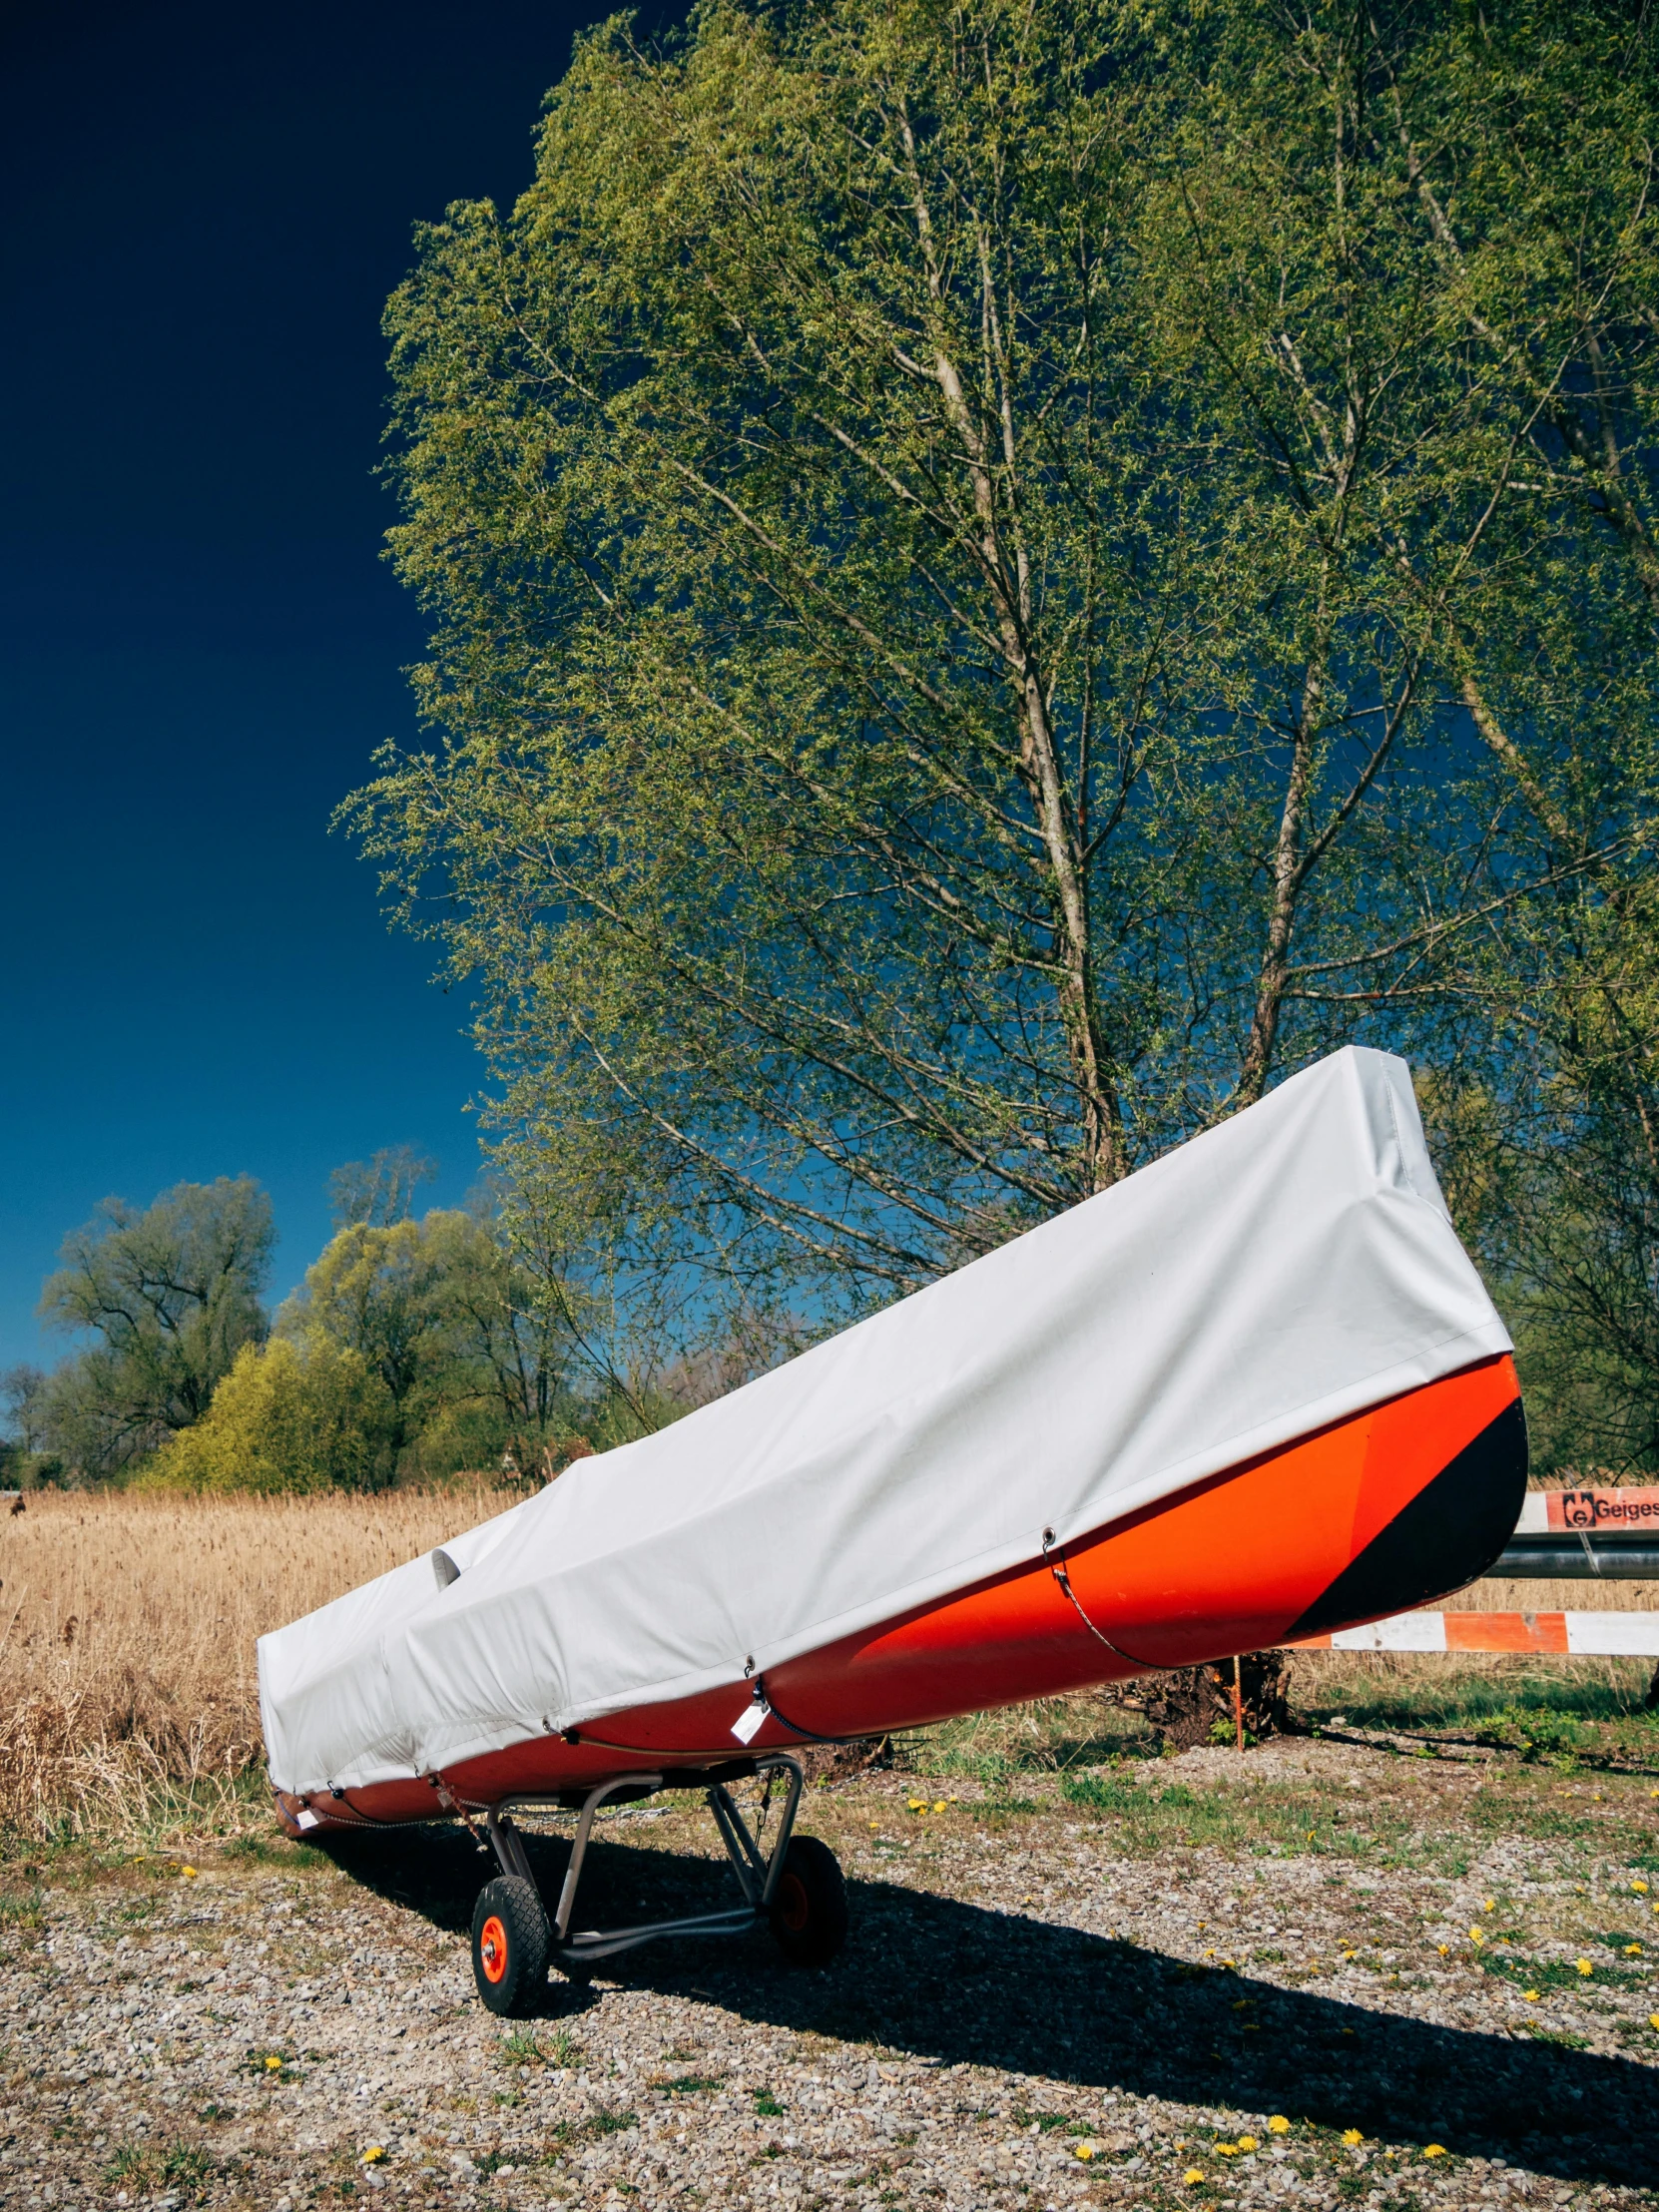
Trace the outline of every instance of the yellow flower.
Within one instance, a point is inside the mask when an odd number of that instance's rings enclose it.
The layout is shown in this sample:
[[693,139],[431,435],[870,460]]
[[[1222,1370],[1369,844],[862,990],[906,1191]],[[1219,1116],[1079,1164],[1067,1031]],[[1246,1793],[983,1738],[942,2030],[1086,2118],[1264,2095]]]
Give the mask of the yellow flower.
[[1483,1930],[1477,1926],[1471,1926],[1468,1932],[1470,1941],[1477,1946],[1481,1945],[1485,1938]]
[[1091,2141],[1078,2142],[1074,2147],[1074,2155],[1079,2159],[1086,2162],[1092,2160],[1095,2155],[1095,2148]]
[[946,1801],[941,1800],[934,1803],[932,1809],[935,1814],[940,1814],[947,1810]]
[[265,2061],[266,2069],[271,2070],[279,2070],[284,2062],[279,2055],[274,2053],[268,2055]]
[[1205,2178],[1203,2170],[1196,2167],[1188,2167],[1182,2175],[1182,2183],[1187,2186],[1192,2186],[1202,2183]]
[[1422,2154],[1424,2158],[1434,2158],[1446,2154],[1444,2146],[1437,2143],[1430,2143],[1424,2147]]
[[1218,2155],[1230,2158],[1237,2155],[1239,2145],[1227,2142],[1217,2142],[1212,2147]]
[[1624,1945],[1624,1955],[1640,1955],[1643,1945],[1637,1940]]
[[193,1866],[187,1864],[181,1870],[183,1877],[187,1879],[196,1879],[198,1870]]
[[1524,2001],[1535,2002],[1540,2001],[1540,1992],[1534,1988],[1528,1988],[1522,1992]]
[[383,2146],[376,2144],[369,2144],[362,2153],[362,2159],[365,2164],[372,2164],[382,2161],[386,2154]]
[[1587,1977],[1591,1975],[1593,1971],[1592,1961],[1585,1957],[1580,1957],[1575,1962],[1577,1972],[1582,1976]]
[[920,1800],[913,1798],[908,1801],[908,1810],[914,1813],[923,1813],[926,1809],[925,1804]]
[[1444,1956],[1448,1955],[1450,1946],[1445,1943],[1441,1943],[1436,1946],[1439,1955]]
[[1364,2141],[1363,2133],[1360,2129],[1351,2127],[1343,2132],[1342,2141],[1347,2147],[1359,2147]]
[[1283,2135],[1290,2131],[1291,2124],[1286,2116],[1277,2114],[1270,2117],[1267,2124],[1269,2132],[1276,2135]]
[[1483,1912],[1489,1915],[1495,1911],[1495,1899],[1489,1898],[1483,1901],[1481,1909]]
[[1649,2025],[1659,2031],[1659,2011],[1649,2015]]
[[1235,1959],[1230,1956],[1223,1956],[1221,1962],[1224,1967],[1233,1968],[1236,1963]]
[[1239,2137],[1237,2146],[1239,2151],[1245,2153],[1254,2152],[1258,2147],[1258,2141],[1254,2136],[1246,2134]]
[[1644,1880],[1638,1878],[1633,1881],[1632,1888],[1636,1895],[1647,1895],[1649,1891],[1649,1884]]

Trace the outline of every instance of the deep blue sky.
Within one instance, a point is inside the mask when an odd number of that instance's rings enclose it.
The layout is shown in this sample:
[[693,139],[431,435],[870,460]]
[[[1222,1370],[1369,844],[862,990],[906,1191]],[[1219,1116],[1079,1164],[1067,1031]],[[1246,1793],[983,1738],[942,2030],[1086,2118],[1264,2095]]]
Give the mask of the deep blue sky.
[[373,476],[385,397],[381,304],[408,263],[410,224],[465,196],[509,201],[528,182],[539,100],[567,63],[572,29],[609,7],[342,0],[326,8],[58,3],[9,13],[0,60],[0,162],[6,174],[0,404],[0,754],[6,796],[0,889],[0,1368],[61,1349],[38,1334],[33,1308],[62,1238],[112,1192],[143,1204],[172,1182],[249,1171],[274,1193],[280,1235],[276,1291],[294,1282],[327,1233],[326,1176],[340,1161],[408,1141],[440,1159],[439,1200],[457,1200],[477,1177],[477,1144],[462,1107],[480,1080],[460,1001],[430,986],[426,953],[383,929],[370,870],[326,823],[382,739],[414,734],[401,671],[421,650],[416,612],[378,556],[390,502]]

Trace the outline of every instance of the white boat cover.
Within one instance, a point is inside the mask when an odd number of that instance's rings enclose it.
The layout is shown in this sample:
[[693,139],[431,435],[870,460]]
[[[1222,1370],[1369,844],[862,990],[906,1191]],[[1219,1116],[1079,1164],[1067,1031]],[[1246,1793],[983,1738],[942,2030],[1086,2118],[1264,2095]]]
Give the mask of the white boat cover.
[[661,1431],[576,1464],[540,1493],[444,1545],[459,1574],[444,1588],[424,1555],[259,1641],[262,1710],[273,1782],[294,1792],[409,1778],[629,1707],[731,1685],[734,1722],[753,1702],[745,1667],[760,1671],[1040,1555],[1043,1529],[1071,1539],[1264,1450],[1511,1347],[1509,1338],[1449,1221],[1428,1157],[1404,1062],[1351,1047],[1294,1076],[1257,1104],[1123,1181]]

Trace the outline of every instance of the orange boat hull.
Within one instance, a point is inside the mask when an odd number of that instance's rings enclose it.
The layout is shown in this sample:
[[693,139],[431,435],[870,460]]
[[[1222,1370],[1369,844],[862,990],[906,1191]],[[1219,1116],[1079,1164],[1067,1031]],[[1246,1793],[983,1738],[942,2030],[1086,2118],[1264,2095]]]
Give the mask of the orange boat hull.
[[278,1795],[278,1815],[291,1833],[308,1807],[307,1828],[431,1820],[453,1803],[479,1809],[516,1794],[582,1793],[615,1773],[704,1767],[817,1739],[866,1736],[1249,1651],[1382,1617],[1461,1588],[1494,1560],[1514,1527],[1524,1489],[1527,1446],[1514,1364],[1501,1356],[1406,1393],[1202,1482],[1044,1557],[767,1671],[768,1718],[746,1747],[732,1736],[740,1686],[612,1714],[588,1727],[534,1739],[432,1776],[301,1798]]

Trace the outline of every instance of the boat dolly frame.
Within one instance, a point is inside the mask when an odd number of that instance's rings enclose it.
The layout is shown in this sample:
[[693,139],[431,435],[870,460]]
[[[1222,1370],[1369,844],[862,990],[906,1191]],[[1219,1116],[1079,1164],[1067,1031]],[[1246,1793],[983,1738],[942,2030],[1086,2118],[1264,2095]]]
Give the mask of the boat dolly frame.
[[[540,1896],[521,1835],[510,1816],[513,1807],[547,1806],[578,1813],[577,1827],[556,1910],[547,1916],[549,1960],[577,1979],[592,1963],[665,1936],[745,1934],[767,1918],[774,1903],[792,1839],[805,1776],[797,1759],[780,1753],[728,1763],[717,1769],[639,1772],[609,1778],[573,1804],[574,1793],[513,1793],[485,1809],[484,1833],[503,1876],[524,1881]],[[711,1913],[610,1930],[569,1931],[596,1816],[607,1803],[622,1796],[633,1803],[668,1789],[703,1789],[744,1899],[743,1905]],[[770,1779],[781,1772],[789,1776],[789,1786],[772,1852],[764,1853],[726,1784],[764,1774]]]

